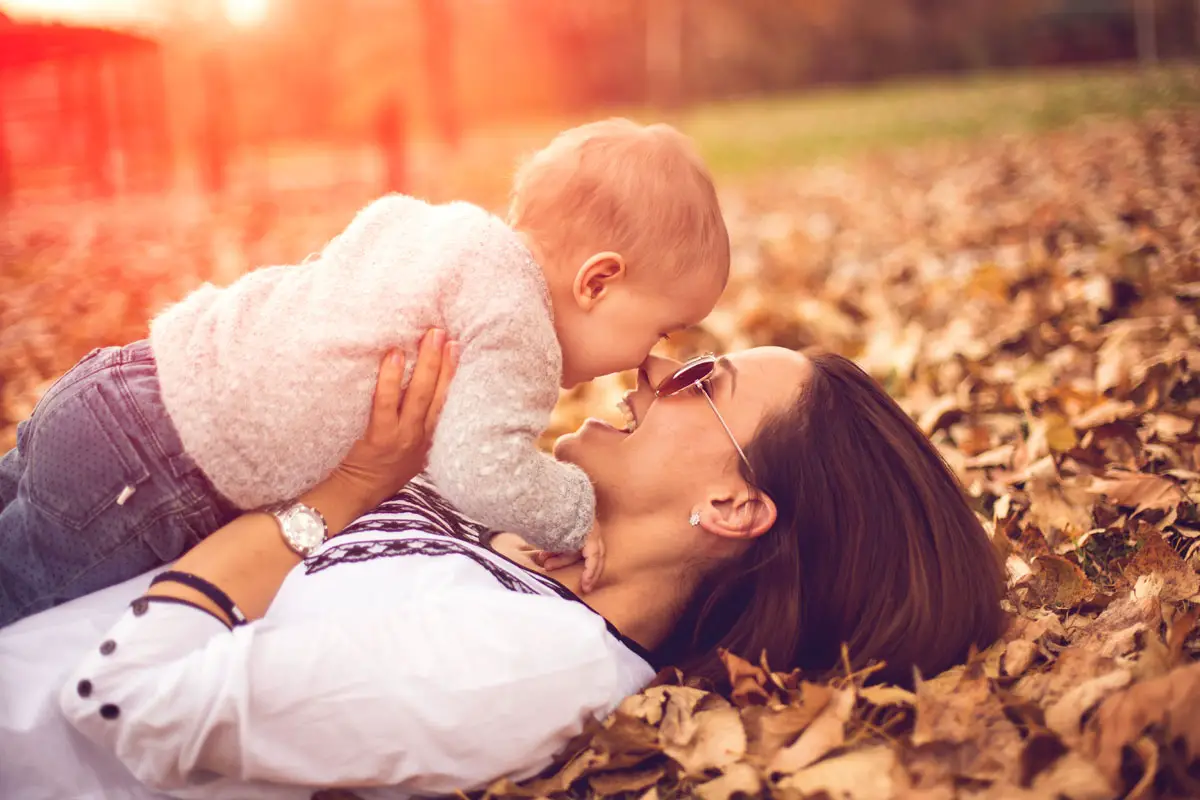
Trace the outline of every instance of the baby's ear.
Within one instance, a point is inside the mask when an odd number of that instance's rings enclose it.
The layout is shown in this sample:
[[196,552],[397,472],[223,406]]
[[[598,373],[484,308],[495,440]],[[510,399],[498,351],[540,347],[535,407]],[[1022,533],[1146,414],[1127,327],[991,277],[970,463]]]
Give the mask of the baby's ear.
[[622,255],[612,251],[604,251],[591,256],[582,265],[576,275],[573,288],[575,299],[584,310],[588,310],[603,298],[609,290],[626,276],[626,264]]

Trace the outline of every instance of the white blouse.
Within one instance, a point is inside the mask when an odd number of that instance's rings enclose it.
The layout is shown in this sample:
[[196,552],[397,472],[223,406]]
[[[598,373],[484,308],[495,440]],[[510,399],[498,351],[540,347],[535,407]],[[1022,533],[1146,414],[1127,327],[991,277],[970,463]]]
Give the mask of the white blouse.
[[526,570],[485,546],[486,531],[456,512],[427,483],[419,481],[330,541],[290,572],[264,619],[233,629],[190,604],[140,599],[100,638],[84,618],[140,597],[146,576],[35,616],[0,632],[0,798],[137,798],[168,795],[189,798],[306,798],[326,787],[391,787],[357,790],[365,799],[470,791],[505,775],[517,779],[537,773],[592,717],[602,718],[655,675],[648,655],[551,578]]

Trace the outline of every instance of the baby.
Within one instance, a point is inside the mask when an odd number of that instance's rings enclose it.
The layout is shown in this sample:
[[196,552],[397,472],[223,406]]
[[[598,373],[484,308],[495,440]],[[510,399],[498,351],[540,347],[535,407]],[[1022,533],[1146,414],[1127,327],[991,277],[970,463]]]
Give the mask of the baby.
[[[167,563],[239,511],[285,504],[328,476],[366,427],[379,361],[388,348],[404,346],[411,369],[419,337],[435,326],[462,345],[459,365],[430,451],[428,475],[458,509],[492,529],[517,531],[534,546],[554,553],[579,552],[594,525],[595,494],[585,472],[537,450],[561,388],[638,366],[661,337],[699,322],[714,306],[727,280],[731,248],[711,178],[685,137],[671,127],[614,119],[568,129],[516,173],[507,223],[466,202],[435,206],[407,196],[389,195],[370,204],[318,256],[301,264],[258,269],[222,289],[207,284],[151,321],[149,341],[92,352],[55,384],[18,430],[18,447],[0,459],[0,625]],[[279,516],[285,539],[303,556],[316,545],[285,526],[293,508]]]

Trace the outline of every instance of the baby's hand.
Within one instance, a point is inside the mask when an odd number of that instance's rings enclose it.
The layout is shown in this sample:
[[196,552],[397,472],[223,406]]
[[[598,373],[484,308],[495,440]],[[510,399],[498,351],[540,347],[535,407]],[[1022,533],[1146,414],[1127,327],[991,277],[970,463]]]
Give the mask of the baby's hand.
[[595,586],[603,571],[605,551],[602,539],[594,531],[588,537],[581,551],[558,552],[538,551],[532,554],[533,561],[547,571],[554,571],[577,563],[582,560],[584,565],[581,581],[581,593],[590,592]]
[[581,592],[586,593],[592,591],[602,575],[604,565],[605,549],[602,539],[594,529],[588,536],[581,553],[584,561],[584,568],[581,580]]

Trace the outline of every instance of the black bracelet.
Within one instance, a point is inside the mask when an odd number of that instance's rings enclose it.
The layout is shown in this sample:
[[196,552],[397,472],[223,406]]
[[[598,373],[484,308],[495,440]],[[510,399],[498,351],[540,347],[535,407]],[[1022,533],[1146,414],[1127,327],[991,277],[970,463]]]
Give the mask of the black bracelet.
[[163,582],[172,582],[187,586],[203,594],[228,616],[234,627],[246,624],[247,620],[243,613],[225,592],[210,582],[196,575],[180,571],[169,570],[159,574],[151,581],[151,586]]
[[170,596],[158,595],[147,595],[132,601],[131,605],[136,616],[141,616],[145,611],[138,610],[147,608],[151,604],[169,604],[182,606],[196,610],[217,621],[227,630],[232,630],[232,625],[226,617],[208,607],[187,599]]

